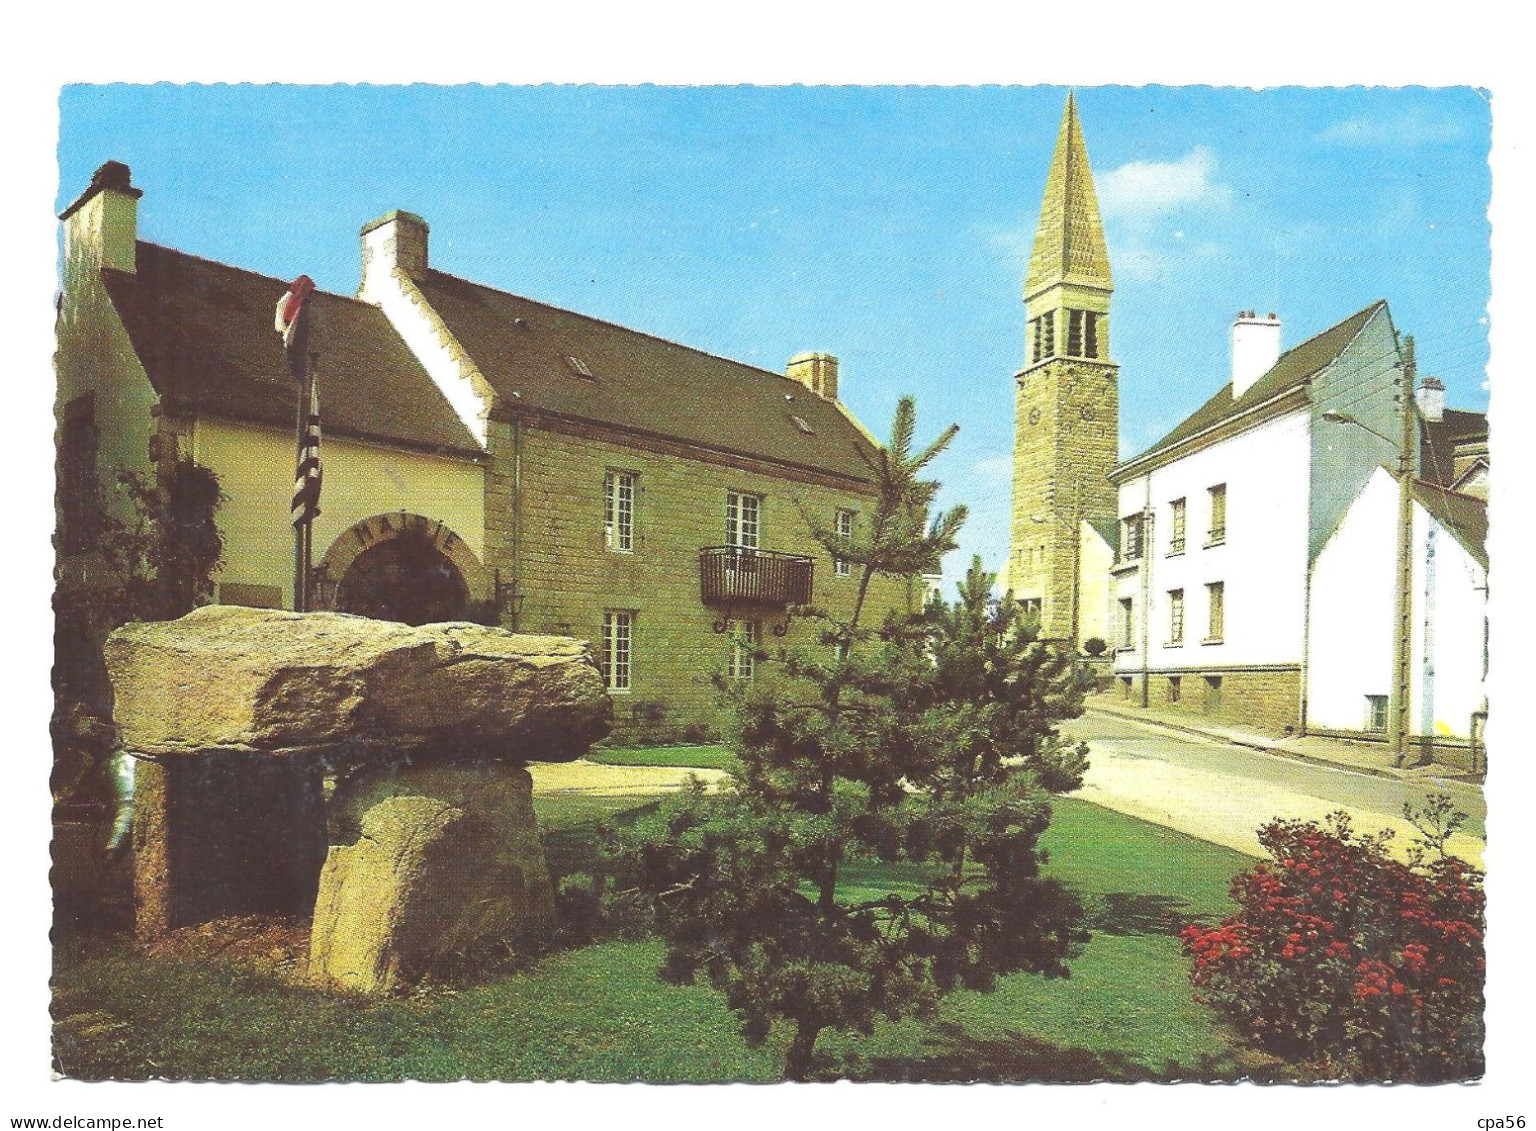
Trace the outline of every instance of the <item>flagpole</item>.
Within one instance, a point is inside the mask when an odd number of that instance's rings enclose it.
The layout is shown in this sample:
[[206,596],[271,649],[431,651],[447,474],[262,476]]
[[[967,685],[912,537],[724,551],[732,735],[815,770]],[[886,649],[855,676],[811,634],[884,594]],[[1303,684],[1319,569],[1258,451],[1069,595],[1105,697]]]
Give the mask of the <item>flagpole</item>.
[[[309,522],[293,523],[294,539],[294,611],[308,612],[309,536]],[[307,424],[310,413],[311,382],[306,377],[292,372],[296,388],[295,468],[300,467],[305,453]],[[308,310],[302,310],[299,317],[308,322]],[[300,329],[300,334],[306,337],[307,326]],[[303,348],[307,354],[307,342]]]

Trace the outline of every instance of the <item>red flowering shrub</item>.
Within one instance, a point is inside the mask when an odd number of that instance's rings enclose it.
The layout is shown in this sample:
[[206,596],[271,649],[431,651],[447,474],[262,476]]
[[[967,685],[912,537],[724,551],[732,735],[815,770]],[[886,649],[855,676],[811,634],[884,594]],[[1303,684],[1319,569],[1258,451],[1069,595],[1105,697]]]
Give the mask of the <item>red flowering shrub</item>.
[[1216,927],[1191,925],[1181,933],[1197,998],[1224,1012],[1264,1049],[1293,1062],[1317,1065],[1340,1078],[1425,1081],[1463,1079],[1482,1075],[1485,904],[1481,872],[1443,850],[1461,815],[1451,815],[1449,799],[1433,799],[1423,811],[1405,810],[1427,836],[1405,865],[1386,854],[1388,835],[1355,834],[1345,813],[1332,814],[1325,823],[1277,820],[1260,830],[1259,839],[1272,858],[1234,878],[1231,894],[1242,910]]

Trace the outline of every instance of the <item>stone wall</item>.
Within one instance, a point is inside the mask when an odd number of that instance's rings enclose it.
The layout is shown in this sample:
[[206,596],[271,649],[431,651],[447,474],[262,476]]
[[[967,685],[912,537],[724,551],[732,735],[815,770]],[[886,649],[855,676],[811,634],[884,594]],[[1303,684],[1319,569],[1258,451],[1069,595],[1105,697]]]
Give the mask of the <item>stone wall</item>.
[[[726,609],[705,605],[700,596],[699,550],[726,543],[726,495],[731,490],[762,496],[760,549],[813,556],[815,603],[841,616],[852,610],[858,576],[837,577],[831,557],[813,540],[800,506],[830,527],[837,508],[855,511],[856,532],[871,518],[873,499],[850,484],[797,476],[769,465],[671,449],[663,442],[645,443],[584,426],[527,418],[521,422],[491,421],[492,464],[486,478],[487,565],[516,585],[518,597],[507,617],[521,631],[575,636],[601,650],[604,611],[622,611],[634,614],[632,689],[615,695],[614,731],[622,739],[635,733],[635,714],[654,716],[659,703],[668,728],[702,724],[717,729],[722,721],[713,676],[726,668],[730,644],[715,628]],[[604,537],[604,476],[609,470],[636,474],[633,553],[606,549]],[[876,578],[865,607],[864,623],[877,623],[888,608],[908,608],[908,585]],[[772,630],[787,619],[781,611],[756,613],[764,648],[811,642],[813,627],[797,622],[782,640]]]
[[[1230,668],[1206,671],[1150,672],[1148,707],[1182,712],[1211,721],[1254,727],[1280,734],[1299,729],[1300,667],[1275,670]],[[1139,673],[1133,679],[1135,704],[1140,705]],[[1212,678],[1220,678],[1220,694],[1213,694]],[[1178,682],[1178,699],[1174,701],[1171,689],[1176,678]]]

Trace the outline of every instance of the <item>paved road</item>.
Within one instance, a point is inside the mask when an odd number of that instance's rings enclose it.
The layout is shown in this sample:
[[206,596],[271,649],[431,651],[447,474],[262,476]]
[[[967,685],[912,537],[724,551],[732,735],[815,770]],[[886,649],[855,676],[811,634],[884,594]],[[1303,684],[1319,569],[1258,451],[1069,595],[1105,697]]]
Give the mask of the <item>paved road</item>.
[[1090,769],[1079,797],[1254,855],[1262,855],[1254,831],[1273,816],[1319,820],[1333,810],[1346,809],[1361,830],[1395,829],[1400,852],[1414,834],[1401,815],[1404,802],[1421,802],[1428,790],[1448,789],[1457,807],[1474,818],[1477,837],[1459,834],[1452,847],[1460,854],[1481,864],[1484,801],[1479,787],[1461,782],[1406,781],[1306,763],[1102,713],[1092,712],[1063,726],[1063,733],[1090,743]]

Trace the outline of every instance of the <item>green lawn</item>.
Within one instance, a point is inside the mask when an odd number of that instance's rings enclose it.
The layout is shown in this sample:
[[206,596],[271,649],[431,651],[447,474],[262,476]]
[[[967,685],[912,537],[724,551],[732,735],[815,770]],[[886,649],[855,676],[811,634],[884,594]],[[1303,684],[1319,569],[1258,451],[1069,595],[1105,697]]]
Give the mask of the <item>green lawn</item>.
[[[64,1074],[77,1078],[404,1079],[771,1080],[780,1070],[787,1032],[757,1050],[747,1046],[719,995],[706,987],[672,987],[654,976],[662,954],[658,940],[604,943],[556,954],[457,992],[431,992],[412,1000],[364,1000],[333,996],[221,965],[145,958],[123,941],[99,941],[61,945],[56,982],[57,1051]],[[1226,910],[1226,882],[1249,863],[1243,856],[1073,799],[1060,799],[1048,840],[1051,873],[1080,887],[1089,906],[1094,937],[1067,979],[1007,978],[993,995],[959,992],[946,1001],[936,1022],[885,1024],[871,1037],[827,1033],[821,1046],[829,1072],[876,1079],[1044,1079],[1231,1078],[1244,1070],[1229,1030],[1190,998],[1186,966],[1171,930],[1191,917],[1217,917]],[[553,873],[590,869],[596,823],[643,804],[635,798],[536,797]],[[869,864],[847,870],[850,888],[923,880],[917,870]]]
[[735,756],[721,745],[683,746],[594,748],[587,756],[590,761],[608,765],[722,769],[734,773],[741,766]]

